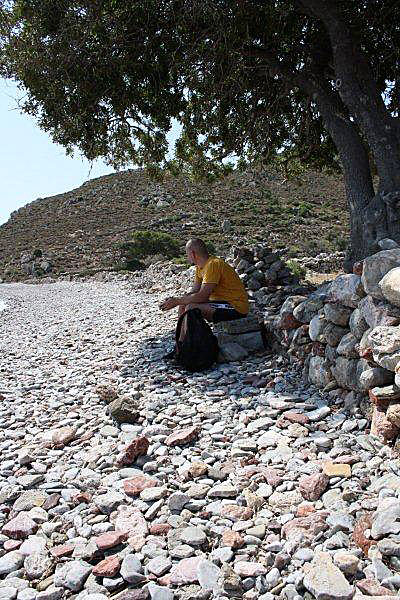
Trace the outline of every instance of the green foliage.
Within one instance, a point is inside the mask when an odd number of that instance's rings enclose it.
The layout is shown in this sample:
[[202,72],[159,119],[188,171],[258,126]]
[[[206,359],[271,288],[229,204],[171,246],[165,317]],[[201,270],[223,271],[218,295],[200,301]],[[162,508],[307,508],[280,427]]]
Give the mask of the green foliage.
[[157,232],[146,230],[140,230],[132,233],[129,240],[119,244],[119,249],[126,265],[126,269],[131,270],[139,270],[145,268],[145,264],[142,261],[150,256],[161,255],[167,259],[178,257],[181,253],[181,245],[179,241],[169,234],[161,232]]
[[294,259],[290,259],[286,261],[286,265],[293,275],[294,275],[300,279],[304,279],[304,278],[306,274],[306,269],[302,266],[295,260]]

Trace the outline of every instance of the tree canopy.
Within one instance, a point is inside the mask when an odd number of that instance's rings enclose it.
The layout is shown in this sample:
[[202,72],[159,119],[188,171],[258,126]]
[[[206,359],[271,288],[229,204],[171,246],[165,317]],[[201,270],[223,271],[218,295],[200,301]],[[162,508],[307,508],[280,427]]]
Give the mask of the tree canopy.
[[[39,125],[70,152],[76,148],[90,160],[101,156],[116,167],[132,163],[150,166],[165,165],[168,150],[167,135],[174,118],[182,125],[182,134],[176,145],[176,162],[190,165],[200,174],[232,156],[244,162],[273,160],[279,151],[286,158],[294,157],[311,166],[343,167],[351,213],[366,209],[375,196],[372,180],[371,163],[379,176],[381,194],[400,191],[400,126],[399,122],[400,20],[399,2],[383,0],[81,0],[0,0],[0,74],[17,80],[26,92],[20,108],[37,118]],[[382,233],[370,231],[375,240]],[[358,228],[352,218],[353,232]]]

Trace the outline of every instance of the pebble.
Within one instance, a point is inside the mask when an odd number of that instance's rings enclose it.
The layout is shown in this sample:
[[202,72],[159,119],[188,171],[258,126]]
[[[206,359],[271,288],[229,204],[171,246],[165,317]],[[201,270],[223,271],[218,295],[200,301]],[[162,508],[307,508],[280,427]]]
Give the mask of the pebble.
[[[325,394],[302,381],[302,365],[271,355],[250,356],[241,362],[220,364],[205,373],[184,373],[160,359],[172,342],[175,315],[160,312],[156,303],[167,294],[175,295],[177,278],[184,284],[190,280],[187,271],[162,277],[152,268],[127,280],[104,282],[61,282],[50,284],[9,284],[1,286],[0,293],[12,310],[2,312],[2,386],[8,391],[0,406],[0,576],[0,600],[58,600],[72,592],[78,600],[130,600],[223,597],[231,595],[249,600],[349,599],[354,577],[361,582],[376,578],[375,585],[398,591],[396,562],[400,557],[400,461],[369,435],[361,404],[355,404],[349,413],[339,396]],[[119,424],[108,415],[107,404],[122,396],[133,399],[138,413],[132,422]],[[273,386],[258,388],[251,381],[273,382]],[[360,521],[367,512],[369,521]]]

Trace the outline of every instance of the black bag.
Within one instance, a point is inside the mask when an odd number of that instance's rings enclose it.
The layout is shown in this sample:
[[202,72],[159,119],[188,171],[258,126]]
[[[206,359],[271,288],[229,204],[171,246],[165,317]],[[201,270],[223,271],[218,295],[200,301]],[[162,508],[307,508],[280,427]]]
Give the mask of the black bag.
[[[210,327],[206,322],[198,308],[194,308],[187,311],[179,318],[176,330],[176,361],[187,370],[192,372],[205,370],[213,365],[217,360],[219,352],[218,342]],[[180,339],[182,327],[184,322],[186,323],[186,332],[182,340]]]

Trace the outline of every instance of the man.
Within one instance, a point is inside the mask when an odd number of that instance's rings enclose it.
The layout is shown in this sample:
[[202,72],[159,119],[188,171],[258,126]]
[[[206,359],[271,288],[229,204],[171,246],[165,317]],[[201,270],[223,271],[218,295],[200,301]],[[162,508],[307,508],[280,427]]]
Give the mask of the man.
[[245,317],[249,311],[248,295],[241,280],[233,268],[222,259],[209,255],[206,245],[201,239],[196,238],[188,241],[186,245],[186,253],[189,264],[196,265],[195,281],[192,289],[189,293],[179,297],[170,297],[160,304],[160,308],[165,311],[178,307],[178,316],[182,315],[185,311],[191,308],[199,308],[206,320],[215,322],[235,320]]

